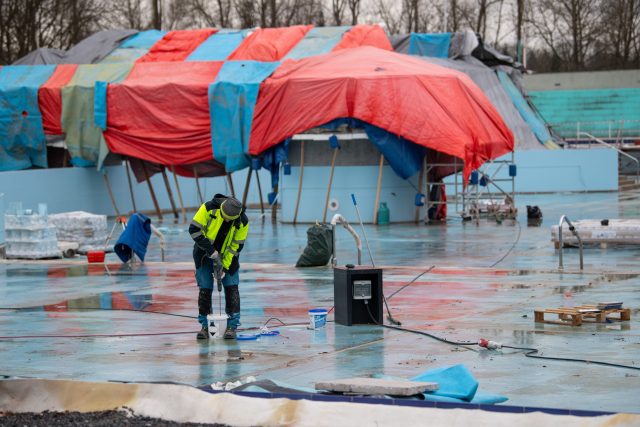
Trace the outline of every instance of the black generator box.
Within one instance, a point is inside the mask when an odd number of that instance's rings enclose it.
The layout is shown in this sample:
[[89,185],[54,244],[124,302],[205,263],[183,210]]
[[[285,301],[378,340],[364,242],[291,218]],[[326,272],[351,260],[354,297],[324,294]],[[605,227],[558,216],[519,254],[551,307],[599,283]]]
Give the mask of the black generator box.
[[382,290],[383,282],[381,269],[364,266],[334,267],[334,289],[335,323],[348,326],[358,324],[383,324],[383,298]]

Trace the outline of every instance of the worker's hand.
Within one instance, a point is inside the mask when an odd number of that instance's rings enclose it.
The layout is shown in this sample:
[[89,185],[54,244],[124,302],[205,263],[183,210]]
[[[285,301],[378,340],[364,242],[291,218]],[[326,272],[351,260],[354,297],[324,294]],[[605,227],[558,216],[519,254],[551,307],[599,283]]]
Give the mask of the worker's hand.
[[220,279],[222,280],[226,275],[226,270],[223,269],[221,273]]
[[213,259],[217,259],[219,257],[219,253],[218,252],[214,250],[210,256],[209,254],[209,258]]

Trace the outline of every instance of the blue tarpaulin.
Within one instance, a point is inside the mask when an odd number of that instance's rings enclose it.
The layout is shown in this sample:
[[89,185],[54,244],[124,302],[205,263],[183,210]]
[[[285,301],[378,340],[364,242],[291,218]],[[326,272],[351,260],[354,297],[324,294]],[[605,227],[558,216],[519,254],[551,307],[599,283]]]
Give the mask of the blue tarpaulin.
[[212,142],[214,159],[225,165],[226,171],[231,172],[248,167],[250,163],[247,153],[249,148],[250,135],[254,110],[261,82],[269,76],[278,66],[280,62],[231,61],[233,62],[225,62],[216,79],[209,87],[208,96],[210,109]]
[[47,167],[46,143],[41,114],[38,105],[38,88],[46,82],[55,70],[56,65],[38,65],[36,66],[7,66],[0,68],[0,171],[17,170],[24,169],[34,166]]
[[498,77],[502,85],[511,98],[514,105],[515,105],[523,119],[525,120],[540,142],[544,144],[552,140],[551,136],[544,123],[531,108],[511,79],[504,71],[497,71]]
[[384,156],[387,161],[396,174],[406,180],[421,169],[423,157],[426,153],[426,148],[412,142],[378,127],[356,119],[343,118],[335,120],[322,126],[331,129],[335,129],[343,124],[348,123],[350,127],[364,129],[368,137]]
[[129,219],[125,228],[119,238],[114,247],[114,251],[123,263],[130,260],[134,252],[142,262],[144,260],[151,233],[151,220],[147,217],[139,213],[134,213]]
[[448,58],[449,48],[451,40],[451,33],[426,34],[416,33],[411,33],[409,43],[408,53],[412,55],[427,56],[431,57]]
[[249,32],[248,30],[236,31],[226,30],[222,30],[210,36],[209,38],[190,54],[186,61],[222,61],[227,59],[231,54],[242,42]]
[[164,36],[165,32],[157,30],[150,30],[146,31],[140,32],[125,40],[122,44],[103,59],[100,63],[133,62],[145,55],[154,44]]
[[297,60],[306,57],[328,53],[341,41],[343,36],[351,27],[347,26],[339,27],[313,27],[296,46],[286,55],[284,59],[293,59]]
[[136,34],[130,37],[121,44],[118,48],[132,48],[149,49],[166,34],[166,32],[157,30],[153,30],[143,31]]

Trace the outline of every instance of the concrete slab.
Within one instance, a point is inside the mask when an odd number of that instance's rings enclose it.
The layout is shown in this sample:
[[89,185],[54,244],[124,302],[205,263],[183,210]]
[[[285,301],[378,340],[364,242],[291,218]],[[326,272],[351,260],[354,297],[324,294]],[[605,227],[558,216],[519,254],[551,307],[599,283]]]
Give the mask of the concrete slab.
[[374,378],[350,378],[348,379],[343,379],[324,381],[315,383],[315,389],[346,393],[352,393],[368,395],[381,395],[412,396],[421,393],[438,390],[438,384],[431,382],[422,382],[380,379]]
[[[319,330],[306,330],[309,307],[333,307],[333,274],[330,267],[298,269],[293,266],[306,244],[306,225],[291,226],[260,221],[258,212],[251,212],[250,236],[242,256],[241,282],[242,328],[250,330],[266,323],[281,334],[252,341],[196,341],[197,294],[187,226],[162,225],[168,242],[167,261],[161,262],[158,242],[152,237],[145,263],[130,268],[119,263],[114,254],[107,254],[107,265],[87,264],[85,257],[51,262],[10,261],[0,263],[0,376],[92,381],[175,382],[200,386],[243,379],[251,375],[295,387],[312,387],[316,382],[339,378],[380,376],[411,378],[427,370],[460,363],[465,365],[480,382],[479,392],[506,395],[511,405],[609,411],[640,412],[640,374],[635,370],[580,363],[526,358],[519,349],[493,351],[448,345],[425,336],[368,325],[348,327],[331,323]],[[516,347],[536,347],[546,356],[587,359],[640,367],[640,292],[640,249],[585,249],[585,271],[579,273],[577,252],[565,248],[565,272],[558,272],[558,256],[549,239],[549,228],[565,213],[571,218],[640,218],[640,199],[619,198],[614,194],[569,194],[520,198],[518,223],[463,223],[455,217],[441,227],[408,224],[365,228],[376,264],[384,266],[384,290],[388,297],[433,265],[433,269],[389,299],[389,310],[406,327],[455,341],[476,341],[482,337]],[[539,307],[572,307],[605,301],[621,301],[632,310],[631,322],[584,324],[579,327],[534,323],[533,310]],[[342,229],[338,236],[338,263],[354,262],[357,253],[351,237]],[[524,205],[539,205],[544,214],[543,227],[527,227]]]

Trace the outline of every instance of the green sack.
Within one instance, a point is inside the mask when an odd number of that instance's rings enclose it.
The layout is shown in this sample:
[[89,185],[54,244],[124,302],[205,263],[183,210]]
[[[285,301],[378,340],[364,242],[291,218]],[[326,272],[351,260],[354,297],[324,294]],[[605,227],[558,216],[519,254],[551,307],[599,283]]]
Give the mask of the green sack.
[[327,225],[314,225],[307,230],[307,236],[308,242],[306,247],[296,263],[296,267],[304,267],[323,266],[327,264],[332,257],[333,239],[332,227]]

